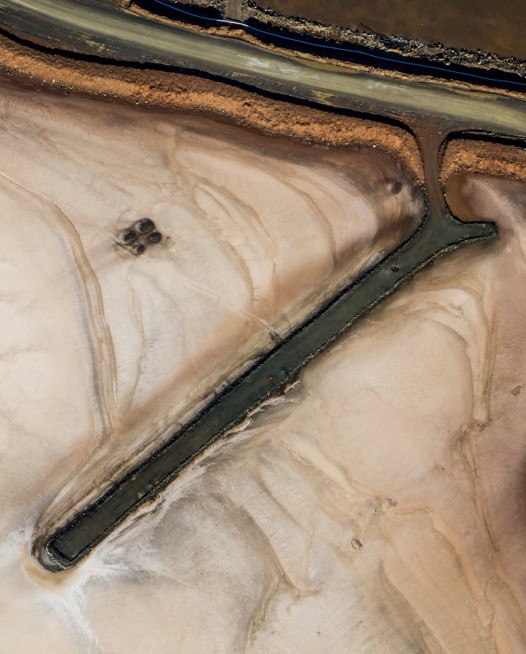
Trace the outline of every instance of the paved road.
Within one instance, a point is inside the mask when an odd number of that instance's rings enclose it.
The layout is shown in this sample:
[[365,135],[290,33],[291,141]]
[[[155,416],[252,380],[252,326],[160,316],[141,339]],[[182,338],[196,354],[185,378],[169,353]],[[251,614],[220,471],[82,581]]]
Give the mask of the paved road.
[[367,73],[277,53],[239,40],[208,35],[137,15],[106,3],[86,0],[0,0],[0,25],[28,38],[36,38],[50,45],[130,62],[157,63],[203,72],[245,83],[255,88],[279,93],[292,98],[305,99],[340,108],[364,111],[378,115],[421,119],[427,116],[434,116],[452,121],[460,129],[484,130],[526,139],[526,102],[498,92],[485,92],[454,89],[442,83],[417,80],[401,80],[373,72]]

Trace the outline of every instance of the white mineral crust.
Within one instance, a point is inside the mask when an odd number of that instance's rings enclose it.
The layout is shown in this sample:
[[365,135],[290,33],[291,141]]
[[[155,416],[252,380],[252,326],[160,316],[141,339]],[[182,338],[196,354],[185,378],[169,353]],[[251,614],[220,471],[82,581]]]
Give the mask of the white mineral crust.
[[[104,474],[165,437],[209,395],[337,289],[412,233],[422,216],[422,200],[411,179],[387,155],[373,151],[332,151],[254,135],[201,118],[142,112],[87,100],[58,98],[5,87],[0,97],[0,251],[2,514],[0,518],[0,650],[24,654],[291,653],[523,652],[526,567],[523,553],[526,520],[524,406],[520,392],[526,366],[524,339],[526,287],[526,192],[521,184],[468,176],[461,185],[475,216],[499,222],[500,239],[458,252],[423,273],[305,369],[295,387],[181,476],[155,505],[124,526],[72,571],[54,575],[43,570],[30,556],[32,538],[45,521],[103,481]],[[135,258],[114,242],[118,231],[147,215],[172,242]]]

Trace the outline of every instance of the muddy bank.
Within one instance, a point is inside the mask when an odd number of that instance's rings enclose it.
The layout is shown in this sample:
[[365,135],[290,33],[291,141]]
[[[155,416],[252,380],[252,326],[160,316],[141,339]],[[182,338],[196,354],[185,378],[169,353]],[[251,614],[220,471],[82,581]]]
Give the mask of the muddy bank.
[[521,0],[509,0],[497,6],[490,0],[472,0],[460,3],[455,0],[446,0],[437,5],[427,0],[397,1],[382,1],[373,3],[362,0],[350,3],[345,0],[336,0],[327,5],[313,0],[259,0],[248,4],[271,10],[292,18],[299,18],[335,27],[347,28],[359,32],[367,31],[387,36],[400,36],[404,38],[442,44],[447,47],[495,54],[504,57],[512,57],[518,60],[526,60],[526,47],[523,36],[523,27],[526,21],[526,7]]
[[[259,2],[237,0],[232,2],[198,0],[182,1],[177,6],[210,18],[224,17],[244,22],[275,33],[285,30],[290,36],[299,35],[365,48],[391,55],[395,53],[402,56],[440,64],[464,66],[524,75],[526,58],[521,31],[522,23],[526,17],[523,3],[517,0],[507,3],[502,12],[495,12],[491,2],[477,2],[477,10],[473,11],[472,3],[460,5],[451,0],[440,6],[434,6],[424,0],[416,0],[408,10],[407,4],[399,3],[398,10],[390,3],[331,3],[330,7],[314,2],[287,2],[272,0]],[[128,5],[133,11],[145,7],[162,12],[178,21],[177,13],[164,9],[153,0],[144,0]],[[186,20],[181,13],[180,20]]]

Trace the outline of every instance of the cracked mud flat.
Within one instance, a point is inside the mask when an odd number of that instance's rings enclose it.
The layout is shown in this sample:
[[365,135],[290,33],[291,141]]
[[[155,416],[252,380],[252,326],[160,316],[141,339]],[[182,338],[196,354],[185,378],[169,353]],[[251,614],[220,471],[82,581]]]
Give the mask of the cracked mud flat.
[[[286,396],[213,451],[173,485],[153,510],[130,522],[71,573],[47,574],[30,558],[29,547],[44,510],[48,520],[142,447],[161,438],[212,389],[312,309],[350,273],[357,273],[412,232],[422,215],[422,198],[395,160],[376,150],[313,148],[254,134],[203,119],[127,109],[87,100],[57,98],[4,86],[1,97],[0,200],[2,220],[2,479],[0,649],[19,652],[372,652],[522,652],[526,646],[522,625],[526,569],[521,559],[524,537],[523,340],[524,214],[525,184],[466,174],[449,178],[449,201],[460,217],[497,220],[501,238],[442,260],[369,316],[356,330],[312,364]],[[150,215],[174,243],[134,258],[114,243],[118,230],[144,215]]]

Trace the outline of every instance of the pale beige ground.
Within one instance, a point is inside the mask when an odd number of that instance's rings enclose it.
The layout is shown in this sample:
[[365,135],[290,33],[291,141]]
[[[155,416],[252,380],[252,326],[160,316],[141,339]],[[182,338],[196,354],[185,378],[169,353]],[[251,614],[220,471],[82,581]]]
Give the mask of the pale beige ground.
[[[0,210],[3,228],[1,291],[1,388],[0,405],[2,449],[2,587],[0,603],[0,648],[21,652],[116,651],[83,626],[85,608],[78,579],[85,566],[63,580],[40,573],[29,560],[29,548],[41,516],[58,494],[57,504],[47,517],[82,495],[118,463],[129,465],[130,457],[144,445],[158,443],[211,392],[287,332],[339,286],[378,260],[415,230],[423,214],[422,194],[414,178],[380,149],[309,147],[290,140],[265,137],[203,118],[36,93],[13,86],[2,86],[0,101]],[[135,258],[116,243],[117,232],[144,215],[151,216],[171,242]],[[158,647],[148,634],[135,644],[138,652]],[[175,606],[168,597],[168,613]]]
[[[4,235],[0,244],[2,515],[0,522],[0,651],[41,653],[248,652],[450,652],[524,652],[525,571],[523,557],[525,517],[524,354],[525,191],[524,184],[473,175],[451,180],[450,204],[462,217],[497,220],[502,233],[496,242],[473,246],[439,262],[377,310],[308,369],[282,402],[268,408],[173,485],[155,511],[131,523],[71,573],[55,576],[41,571],[28,555],[41,515],[65,487],[57,506],[76,495],[133,445],[163,435],[195,401],[315,306],[349,271],[355,274],[414,230],[423,209],[415,181],[396,161],[375,149],[330,149],[259,136],[209,121],[3,87],[0,102],[0,210]],[[174,243],[134,259],[114,243],[117,231],[145,213],[152,216]],[[403,181],[401,193],[393,194],[393,181]]]
[[[76,573],[80,625],[103,652],[141,652],[141,639],[148,639],[161,651],[199,652],[377,652],[522,653],[526,646],[524,623],[526,576],[523,553],[526,527],[524,408],[522,397],[526,371],[524,341],[525,213],[526,188],[520,183],[466,175],[461,190],[473,218],[497,220],[502,233],[498,241],[476,246],[439,262],[376,311],[329,352],[310,365],[283,404],[264,412],[248,430],[229,441],[173,487],[157,510],[104,546]],[[70,597],[57,587],[57,598]]]

